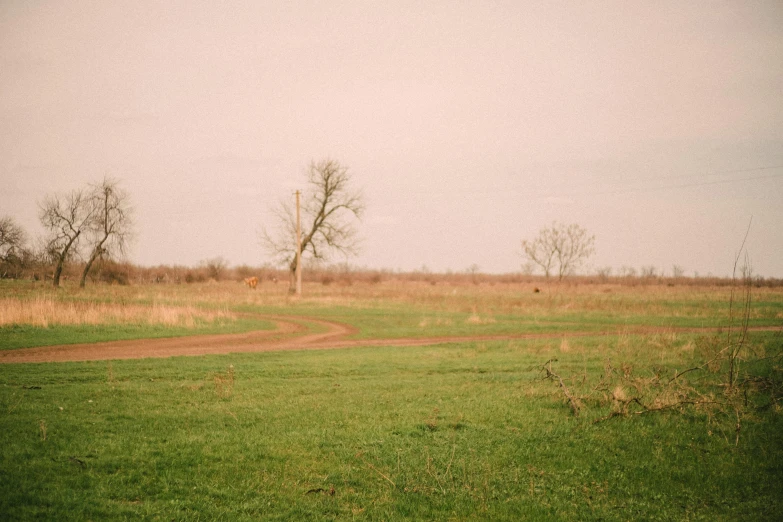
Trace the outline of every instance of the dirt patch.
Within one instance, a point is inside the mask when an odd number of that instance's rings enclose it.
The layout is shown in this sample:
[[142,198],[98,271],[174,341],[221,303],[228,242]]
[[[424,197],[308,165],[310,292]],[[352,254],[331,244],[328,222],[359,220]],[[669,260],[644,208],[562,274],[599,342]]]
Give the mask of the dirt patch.
[[[275,329],[236,334],[191,336],[187,337],[117,341],[86,344],[73,344],[0,351],[0,363],[24,363],[156,358],[249,352],[333,349],[368,346],[411,347],[464,342],[510,340],[557,339],[593,336],[613,336],[621,333],[634,335],[670,333],[709,333],[717,330],[713,328],[665,328],[653,327],[628,330],[622,326],[604,331],[565,332],[501,335],[450,336],[411,338],[371,339],[346,339],[357,331],[354,327],[340,323],[303,317],[266,315],[258,317],[273,321]],[[308,333],[312,329],[307,325],[317,325],[327,330],[319,333]],[[777,330],[780,328],[760,327],[751,330]]]
[[[301,345],[303,349],[313,343],[327,342],[331,339],[346,337],[356,331],[352,327],[338,323],[305,318],[273,316],[259,316],[260,318],[272,321],[275,326],[273,330],[254,331],[239,334],[205,335],[171,338],[127,340],[94,343],[59,345],[0,351],[0,363],[59,362],[74,361],[128,359],[202,355],[289,349]],[[327,332],[317,333],[306,333],[312,329],[307,324],[324,327]]]

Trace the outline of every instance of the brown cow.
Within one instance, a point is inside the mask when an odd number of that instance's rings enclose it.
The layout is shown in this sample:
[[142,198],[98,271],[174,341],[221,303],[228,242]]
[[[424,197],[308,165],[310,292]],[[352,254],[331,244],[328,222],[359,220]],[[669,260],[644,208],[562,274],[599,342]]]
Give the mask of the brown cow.
[[246,278],[245,277],[244,282],[249,288],[256,289],[257,284],[258,282],[258,278],[254,276],[255,277]]

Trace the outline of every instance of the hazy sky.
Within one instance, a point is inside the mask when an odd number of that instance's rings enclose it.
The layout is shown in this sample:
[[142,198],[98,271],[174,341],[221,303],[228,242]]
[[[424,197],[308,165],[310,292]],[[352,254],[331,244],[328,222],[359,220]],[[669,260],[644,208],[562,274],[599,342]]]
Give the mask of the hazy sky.
[[0,215],[13,215],[33,237],[41,232],[36,207],[46,194],[78,188],[106,175],[121,178],[136,208],[137,236],[130,258],[139,264],[191,264],[220,255],[233,264],[261,264],[270,260],[257,240],[260,228],[274,225],[269,208],[304,185],[304,172],[310,161],[330,157],[348,165],[366,198],[362,254],[351,263],[372,268],[463,270],[475,263],[485,272],[514,272],[522,265],[520,242],[554,220],[579,223],[597,236],[591,267],[654,266],[670,273],[673,263],[701,274],[728,275],[751,216],[753,222],[747,246],[756,274],[783,277],[783,1],[661,2],[390,1],[212,2],[1,0],[0,5]]

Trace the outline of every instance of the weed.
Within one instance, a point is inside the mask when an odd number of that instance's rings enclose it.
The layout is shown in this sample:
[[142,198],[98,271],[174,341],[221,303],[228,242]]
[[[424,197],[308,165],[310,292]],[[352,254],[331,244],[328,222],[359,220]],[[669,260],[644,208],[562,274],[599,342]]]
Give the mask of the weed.
[[7,414],[11,414],[21,403],[23,399],[23,395],[21,393],[17,398],[14,392],[8,400],[7,410]]
[[235,379],[234,366],[230,365],[228,369],[225,373],[218,373],[213,376],[213,379],[215,388],[215,392],[217,396],[224,399],[232,396],[233,392]]

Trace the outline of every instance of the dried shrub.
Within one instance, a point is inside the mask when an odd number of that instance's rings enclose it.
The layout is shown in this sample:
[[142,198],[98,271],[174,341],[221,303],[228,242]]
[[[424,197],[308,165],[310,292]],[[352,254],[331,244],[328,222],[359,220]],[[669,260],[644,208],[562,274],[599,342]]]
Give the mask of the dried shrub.
[[233,395],[233,391],[235,380],[234,365],[230,365],[227,371],[223,373],[216,373],[213,377],[216,395],[221,398],[227,398]]

